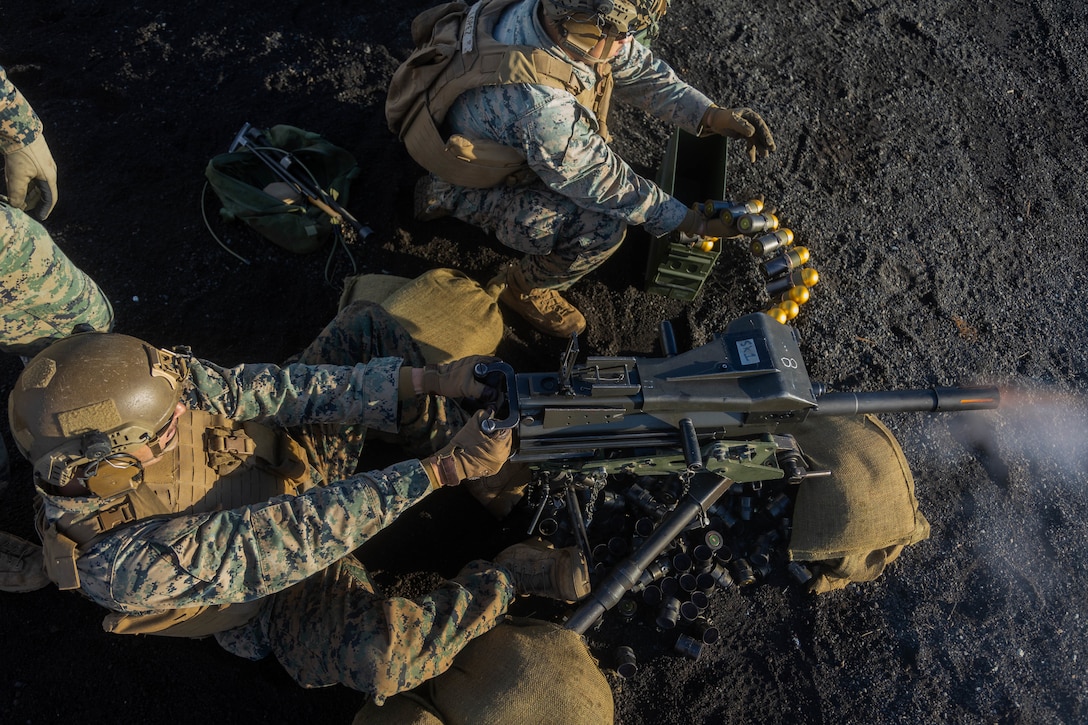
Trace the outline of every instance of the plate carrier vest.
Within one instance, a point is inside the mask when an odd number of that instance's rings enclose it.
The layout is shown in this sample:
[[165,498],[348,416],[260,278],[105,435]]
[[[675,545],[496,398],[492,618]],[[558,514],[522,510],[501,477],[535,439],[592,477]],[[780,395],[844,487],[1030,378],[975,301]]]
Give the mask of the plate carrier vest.
[[[91,516],[66,515],[46,527],[41,511],[37,512],[47,575],[61,589],[79,589],[80,583],[76,563],[81,551],[102,535],[121,526],[157,516],[210,512],[259,503],[283,494],[297,494],[312,486],[306,454],[300,445],[284,433],[254,422],[241,423],[200,411],[189,411],[177,420],[177,443],[161,460],[145,468],[142,481],[131,478],[134,468],[102,470],[99,475],[119,478],[118,492]],[[202,606],[140,614],[110,613],[102,623],[107,632],[200,637],[242,625],[257,613],[262,601],[237,604]]]
[[537,47],[503,44],[493,38],[493,28],[503,12],[517,0],[481,0],[470,7],[461,2],[451,2],[431,9],[414,18],[411,36],[417,48],[392,76],[385,109],[389,128],[404,142],[410,155],[423,167],[448,183],[471,188],[488,188],[504,184],[519,185],[535,178],[521,150],[484,139],[470,139],[455,133],[445,140],[439,129],[455,99],[472,88],[512,84],[536,84],[563,90],[574,96],[577,102],[593,113],[585,118],[606,141],[610,140],[606,122],[614,82],[609,62],[594,65],[599,82],[587,88],[579,79],[571,62],[562,60]]

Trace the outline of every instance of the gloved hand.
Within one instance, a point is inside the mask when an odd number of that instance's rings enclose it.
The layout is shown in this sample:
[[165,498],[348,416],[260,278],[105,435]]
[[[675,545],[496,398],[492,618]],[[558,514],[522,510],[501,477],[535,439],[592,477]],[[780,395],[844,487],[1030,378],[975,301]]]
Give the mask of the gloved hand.
[[739,234],[731,218],[727,221],[719,217],[708,218],[694,205],[693,208],[689,209],[685,218],[677,228],[680,232],[693,236],[714,237],[733,237]]
[[725,137],[746,140],[748,145],[747,153],[751,162],[755,163],[757,157],[764,158],[777,149],[768,126],[758,113],[749,108],[729,109],[712,106],[705,112],[702,122],[702,128]]
[[453,437],[447,445],[435,454],[421,461],[434,487],[458,485],[462,480],[479,478],[496,475],[511,454],[512,438],[510,429],[501,429],[490,435],[484,433],[481,427],[482,421],[492,416],[489,410],[480,410]]
[[495,362],[499,358],[491,356],[470,356],[447,364],[437,365],[427,365],[424,369],[422,379],[422,391],[426,394],[434,394],[456,399],[468,399],[485,404],[495,402],[498,398],[498,392],[483,381],[476,379],[474,369],[477,364]]
[[58,197],[57,188],[57,168],[48,146],[43,136],[39,133],[35,140],[28,145],[5,155],[5,173],[8,199],[11,205],[17,208],[31,211],[39,220],[44,220],[48,217],[55,205]]

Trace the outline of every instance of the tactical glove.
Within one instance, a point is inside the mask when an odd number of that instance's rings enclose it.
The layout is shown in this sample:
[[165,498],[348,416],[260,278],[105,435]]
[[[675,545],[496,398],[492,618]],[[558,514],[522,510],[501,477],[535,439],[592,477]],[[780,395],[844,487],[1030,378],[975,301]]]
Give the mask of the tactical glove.
[[708,218],[696,207],[689,209],[685,218],[677,228],[677,231],[693,236],[712,237],[736,237],[739,233],[731,219],[726,221],[719,217]]
[[25,210],[29,207],[31,212],[40,220],[45,220],[54,208],[58,196],[57,189],[57,168],[48,146],[43,136],[39,133],[35,140],[28,145],[5,155],[5,173],[8,199],[11,205],[17,208]]
[[509,429],[501,429],[490,435],[483,432],[481,422],[491,416],[490,411],[482,410],[476,413],[453,437],[447,445],[435,454],[420,461],[429,476],[433,487],[458,485],[461,481],[496,475],[511,454],[512,437]]
[[747,153],[752,164],[759,158],[764,158],[777,149],[768,126],[758,113],[749,108],[729,109],[712,106],[706,112],[702,120],[702,129],[725,137],[746,140],[748,146]]
[[456,399],[467,399],[483,403],[496,402],[497,394],[493,388],[475,377],[474,369],[477,364],[496,362],[498,358],[491,356],[470,356],[447,364],[437,365],[428,365],[424,368],[422,380],[422,389],[425,394],[434,394]]

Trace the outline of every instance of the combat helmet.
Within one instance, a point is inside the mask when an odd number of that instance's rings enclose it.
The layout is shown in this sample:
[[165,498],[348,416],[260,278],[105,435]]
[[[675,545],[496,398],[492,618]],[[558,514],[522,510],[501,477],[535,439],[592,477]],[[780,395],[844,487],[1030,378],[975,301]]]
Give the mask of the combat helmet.
[[[612,42],[628,35],[633,35],[641,42],[645,43],[657,36],[660,21],[667,12],[669,0],[542,0],[544,16],[559,26],[563,47],[588,60],[597,60],[589,56],[589,52],[603,37]],[[608,57],[608,47],[604,56]]]
[[188,356],[156,348],[138,339],[118,333],[85,332],[54,342],[30,361],[17,380],[9,397],[8,412],[10,428],[18,450],[32,463],[37,484],[59,487],[68,484],[81,466],[128,458],[126,465],[132,465],[131,452],[148,444],[156,454],[159,436],[169,428],[188,368]]

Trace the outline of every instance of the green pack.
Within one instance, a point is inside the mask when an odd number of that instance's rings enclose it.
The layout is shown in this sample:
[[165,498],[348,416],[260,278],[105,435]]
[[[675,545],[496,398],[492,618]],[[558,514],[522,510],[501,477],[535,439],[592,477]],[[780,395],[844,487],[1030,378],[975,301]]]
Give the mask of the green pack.
[[[334,226],[327,213],[297,194],[279,194],[274,185],[280,180],[272,170],[247,148],[212,157],[205,172],[208,181],[222,203],[220,214],[225,221],[240,220],[261,235],[284,249],[302,254],[319,250],[333,234]],[[318,134],[287,125],[276,125],[263,132],[272,148],[291,152],[299,166],[307,170],[315,183],[341,205],[346,205],[351,181],[360,173],[354,157],[348,152],[332,144]]]

